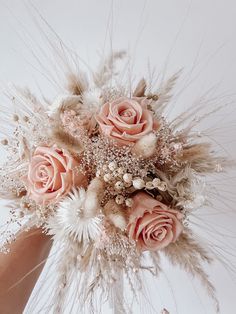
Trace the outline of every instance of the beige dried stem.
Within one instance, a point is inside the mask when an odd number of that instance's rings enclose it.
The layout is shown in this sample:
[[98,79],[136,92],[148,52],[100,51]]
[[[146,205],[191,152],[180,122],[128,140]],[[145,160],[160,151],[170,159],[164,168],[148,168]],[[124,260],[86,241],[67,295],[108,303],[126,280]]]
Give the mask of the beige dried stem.
[[112,52],[106,59],[102,61],[97,72],[94,73],[93,77],[95,85],[99,88],[102,88],[109,83],[110,84],[112,79],[117,73],[115,72],[116,62],[119,60],[124,58],[126,54],[126,52],[124,51],[115,51],[117,52]]
[[73,153],[77,154],[82,152],[83,151],[83,147],[80,141],[76,138],[72,136],[68,133],[63,130],[60,125],[57,125],[52,131],[52,137],[59,147],[64,148],[68,150]]
[[212,299],[214,301],[216,312],[219,313],[219,304],[218,300],[216,296],[215,288],[208,278],[208,276],[204,270],[201,262],[208,262],[208,263],[212,261],[211,257],[208,256],[207,250],[200,246],[194,239],[190,237],[187,229],[174,244],[173,243],[163,250],[165,254],[173,265],[174,266],[178,265],[184,270],[188,273],[197,278],[198,278],[206,289],[209,295]]
[[104,207],[104,214],[107,216],[114,226],[124,231],[127,225],[127,218],[125,214],[124,208],[120,205],[116,204],[117,203],[113,200],[109,200]]
[[80,95],[88,89],[88,80],[86,75],[85,74],[85,73],[80,72],[79,74],[73,73],[75,72],[71,72],[67,74],[67,83],[66,87],[69,92],[74,95]]
[[199,173],[210,173],[214,172],[219,171],[225,167],[229,167],[231,165],[231,161],[226,158],[218,156],[216,156],[213,152],[211,144],[207,143],[195,143],[197,144],[188,145],[184,147],[183,151],[181,156],[179,157],[181,162],[190,164],[192,169]]
[[139,82],[133,93],[133,96],[136,97],[143,97],[145,96],[146,86],[147,88],[146,82],[144,78],[142,78]]
[[163,114],[163,112],[166,107],[169,103],[169,102],[172,97],[172,92],[177,80],[179,77],[182,71],[182,69],[181,69],[173,75],[166,81],[160,85],[154,93],[154,95],[158,95],[158,96],[157,100],[152,102],[151,104],[152,108],[155,113],[157,117],[161,117]]

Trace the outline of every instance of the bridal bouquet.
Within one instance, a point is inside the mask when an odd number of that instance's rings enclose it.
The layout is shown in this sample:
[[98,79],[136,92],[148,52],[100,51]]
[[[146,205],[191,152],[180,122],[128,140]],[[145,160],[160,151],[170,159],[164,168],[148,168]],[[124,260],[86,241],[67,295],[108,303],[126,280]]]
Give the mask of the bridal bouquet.
[[[42,231],[52,235],[60,256],[57,262],[57,284],[51,301],[55,313],[64,313],[68,290],[76,280],[77,309],[82,309],[86,305],[90,307],[91,311],[95,310],[95,295],[99,294],[104,300],[109,299],[116,313],[125,313],[130,311],[124,292],[124,285],[128,285],[134,298],[143,287],[142,272],[148,272],[156,276],[162,272],[160,261],[164,254],[173,265],[178,265],[192,275],[198,277],[215,303],[217,312],[219,309],[215,290],[202,266],[202,262],[212,262],[208,250],[199,243],[188,223],[188,216],[198,208],[206,204],[207,198],[205,175],[222,172],[229,163],[224,157],[218,155],[212,150],[211,144],[195,129],[199,122],[210,113],[206,112],[201,116],[199,112],[205,109],[203,102],[169,121],[164,111],[171,100],[172,90],[180,72],[154,87],[143,78],[133,87],[120,84],[116,74],[115,61],[123,57],[123,53],[115,53],[100,66],[99,70],[89,76],[81,73],[69,73],[67,90],[52,102],[39,102],[29,91],[10,87],[7,93],[12,105],[2,105],[0,117],[1,123],[1,142],[8,155],[7,161],[0,169],[0,193],[2,198],[11,200],[11,221],[16,222],[22,230],[28,230],[35,226],[42,227]],[[5,244],[14,240],[13,234],[7,234]],[[1,250],[7,253],[7,246],[3,245]]]

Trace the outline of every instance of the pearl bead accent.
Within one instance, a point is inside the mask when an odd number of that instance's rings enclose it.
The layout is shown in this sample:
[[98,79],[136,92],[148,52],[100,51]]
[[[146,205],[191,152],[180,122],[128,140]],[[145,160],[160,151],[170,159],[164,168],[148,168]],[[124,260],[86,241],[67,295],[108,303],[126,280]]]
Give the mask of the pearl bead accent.
[[122,190],[124,187],[124,183],[121,181],[117,181],[115,185],[115,188],[118,190]]
[[132,207],[133,203],[133,200],[130,198],[129,198],[125,200],[125,203],[127,207]]
[[103,170],[105,171],[109,170],[108,169],[107,165],[103,165]]
[[103,178],[105,182],[109,182],[112,181],[112,175],[110,173],[106,173],[108,174],[105,174]]
[[141,176],[143,177],[147,176],[147,170],[143,169],[141,169],[140,172]]
[[101,170],[97,170],[96,175],[97,178],[100,178],[101,176]]
[[108,166],[108,168],[111,170],[109,171],[114,171],[117,167],[117,163],[115,162],[110,162]]
[[157,188],[158,188],[159,184],[160,186],[161,180],[159,178],[155,178],[155,180],[154,178],[152,182],[154,187]]
[[121,167],[119,168],[118,169],[118,173],[119,175],[123,175],[125,173],[125,169]]
[[167,184],[166,183],[162,181],[159,185],[158,188],[160,191],[166,191],[167,189]]
[[132,186],[132,181],[128,183],[126,182],[124,182],[124,187],[128,188]]
[[133,187],[138,190],[143,188],[145,187],[145,183],[143,179],[139,178],[137,178],[133,180]]
[[132,181],[132,174],[126,173],[123,175],[123,178],[124,182],[129,183],[133,182]]
[[115,169],[113,172],[114,177],[118,177],[119,175],[118,169]]
[[117,195],[115,201],[118,205],[120,205],[124,203],[125,198],[121,195]]
[[150,182],[146,182],[146,188],[150,190],[154,188],[153,183],[152,181],[148,181]]

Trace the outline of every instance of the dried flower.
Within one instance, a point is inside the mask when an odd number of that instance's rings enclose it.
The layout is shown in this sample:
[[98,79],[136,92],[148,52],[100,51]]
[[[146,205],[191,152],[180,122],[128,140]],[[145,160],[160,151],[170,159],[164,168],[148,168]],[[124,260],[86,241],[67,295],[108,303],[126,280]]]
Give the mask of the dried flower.
[[128,145],[134,143],[147,134],[153,131],[153,129],[156,129],[158,124],[154,119],[153,114],[150,110],[147,109],[147,105],[148,101],[142,98],[133,98],[131,99],[122,97],[110,103],[104,104],[96,118],[100,126],[101,132],[106,136],[108,136],[116,141],[122,145]]
[[59,149],[55,146],[49,147],[42,147],[37,147],[32,156],[28,171],[28,176],[23,178],[28,190],[28,195],[34,200],[39,203],[56,202],[70,191],[73,186],[83,186],[87,184],[87,180],[85,176],[78,171],[79,162],[72,157],[68,151]]
[[130,216],[129,220],[128,231],[130,238],[136,241],[138,246],[141,250],[149,250],[153,251],[161,249],[167,246],[171,243],[176,241],[183,230],[183,226],[181,222],[183,218],[182,214],[176,210],[170,209],[162,203],[159,202],[151,197],[147,193],[140,192],[133,197],[134,202],[130,212]]
[[75,241],[85,243],[89,241],[94,241],[99,235],[101,231],[102,223],[102,218],[101,214],[90,216],[89,217],[85,214],[84,207],[86,200],[87,195],[85,190],[81,188],[80,190],[75,189],[61,202],[60,203],[56,212],[55,216],[51,218],[48,226],[50,234],[54,234],[56,238],[60,236],[63,242],[63,237],[68,236]]

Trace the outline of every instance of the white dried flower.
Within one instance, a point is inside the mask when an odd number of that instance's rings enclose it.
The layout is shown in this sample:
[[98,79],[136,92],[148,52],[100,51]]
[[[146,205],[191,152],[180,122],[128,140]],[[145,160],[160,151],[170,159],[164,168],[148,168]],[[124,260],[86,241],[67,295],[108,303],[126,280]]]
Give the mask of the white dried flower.
[[133,187],[138,190],[143,188],[145,187],[145,183],[143,179],[139,178],[137,178],[133,180]]
[[87,217],[84,212],[84,207],[86,199],[87,194],[84,189],[76,190],[78,189],[74,189],[59,205],[57,211],[55,215],[49,222],[49,234],[53,234],[57,237],[62,237],[62,239],[66,236],[73,238],[73,240],[80,242],[86,242],[95,240],[99,235],[101,231],[101,227],[102,219],[101,215],[97,215],[92,217]]

